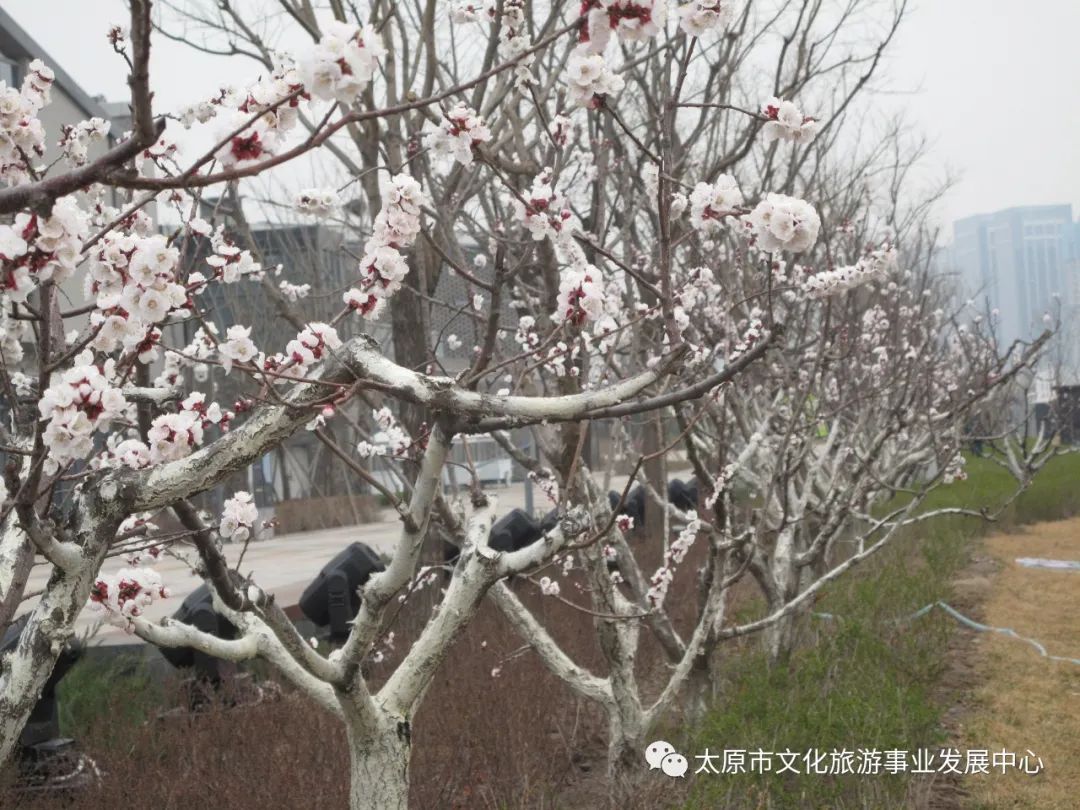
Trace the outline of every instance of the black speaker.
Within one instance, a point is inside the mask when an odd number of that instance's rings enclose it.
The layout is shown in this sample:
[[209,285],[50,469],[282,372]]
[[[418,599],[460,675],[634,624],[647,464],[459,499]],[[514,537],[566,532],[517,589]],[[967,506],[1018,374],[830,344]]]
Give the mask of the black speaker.
[[670,481],[668,485],[668,501],[679,510],[685,512],[697,509],[697,488],[696,481],[689,484],[685,483],[680,479],[677,478]]
[[[187,597],[172,617],[176,621],[185,624],[222,639],[235,639],[238,634],[237,628],[213,610],[213,595],[208,585],[204,583]],[[176,668],[196,668],[199,674],[211,680],[220,680],[218,669],[218,659],[207,655],[190,647],[163,647],[158,648],[163,657]]]
[[320,572],[304,591],[299,601],[299,606],[304,615],[315,624],[321,626],[331,625],[331,637],[339,638],[348,635],[348,624],[356,615],[360,606],[359,588],[375,573],[386,569],[375,551],[365,544],[357,542],[351,544],[333,558]]
[[492,549],[500,551],[515,551],[531,544],[540,538],[543,533],[539,524],[527,513],[520,509],[515,509],[495,523],[489,536],[489,545]]

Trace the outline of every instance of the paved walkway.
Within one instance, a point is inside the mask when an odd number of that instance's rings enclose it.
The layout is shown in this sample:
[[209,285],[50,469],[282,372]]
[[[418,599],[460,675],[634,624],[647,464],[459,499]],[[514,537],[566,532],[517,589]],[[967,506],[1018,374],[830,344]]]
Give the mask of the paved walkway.
[[[250,573],[259,586],[276,595],[279,604],[286,606],[294,605],[307,585],[333,556],[352,542],[363,542],[385,555],[392,554],[401,525],[393,510],[386,509],[379,522],[284,535],[249,544],[240,572],[246,575]],[[144,614],[153,621],[174,613],[185,598],[203,583],[182,560],[163,556],[155,565],[173,594],[171,598],[157,601]],[[99,625],[97,614],[85,610],[77,623],[77,634],[81,637],[91,633],[90,644],[131,644],[139,640],[112,625]],[[497,497],[497,514],[501,516],[515,508],[524,508],[526,499],[525,488],[521,482],[506,486],[494,486],[487,491]],[[49,574],[49,567],[41,563],[33,569],[27,591],[32,592],[44,588]],[[225,545],[225,553],[230,563],[234,565],[242,550],[242,544]],[[122,558],[112,558],[102,568],[106,574],[127,566]],[[536,512],[544,512],[548,501],[539,490],[534,488]],[[37,600],[28,600],[20,613],[30,610]],[[620,487],[626,482],[623,477],[617,480]]]

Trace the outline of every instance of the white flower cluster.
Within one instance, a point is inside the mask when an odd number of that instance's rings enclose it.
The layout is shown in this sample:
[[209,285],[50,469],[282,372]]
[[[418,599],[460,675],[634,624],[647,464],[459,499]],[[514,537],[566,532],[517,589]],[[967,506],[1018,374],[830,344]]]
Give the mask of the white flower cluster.
[[107,137],[111,123],[97,116],[74,125],[64,125],[59,143],[60,147],[68,161],[75,166],[83,166],[88,160],[88,150],[91,143],[103,141]]
[[711,32],[723,30],[731,24],[735,16],[736,10],[734,0],[695,0],[679,7],[677,11],[680,28],[688,35],[694,37],[701,37]]
[[596,322],[605,317],[607,306],[607,298],[602,277],[599,270],[594,266],[589,264],[570,265],[562,270],[560,276],[560,284],[556,308],[553,318],[556,322],[568,322],[579,327],[588,320]]
[[731,175],[723,174],[713,184],[697,183],[690,195],[689,200],[691,223],[694,228],[708,234],[714,234],[721,229],[724,218],[735,214],[743,203],[743,196],[735,180]]
[[170,594],[169,589],[164,586],[160,574],[150,568],[124,568],[112,575],[99,578],[91,590],[89,600],[91,609],[102,612],[110,623],[121,627],[132,633],[132,619],[141,616],[145,609],[159,599],[169,598]]
[[688,522],[679,535],[671,544],[665,553],[664,563],[652,576],[646,598],[650,606],[655,609],[663,605],[668,590],[673,579],[676,568],[683,560],[699,534],[705,525],[702,521],[695,519]]
[[152,464],[178,460],[187,456],[203,441],[203,421],[199,415],[189,410],[181,410],[175,413],[162,414],[154,419],[148,434],[150,460]]
[[596,109],[600,105],[604,97],[616,94],[622,90],[625,83],[621,76],[612,71],[601,53],[595,53],[579,46],[570,56],[566,71],[569,87],[569,101],[576,106]]
[[591,0],[582,4],[582,16],[578,45],[570,55],[566,71],[569,88],[568,99],[573,105],[595,109],[602,104],[605,97],[620,92],[625,84],[623,78],[612,70],[603,56],[613,35],[626,42],[637,42],[656,36],[665,28],[668,0]]
[[295,208],[302,213],[321,218],[325,218],[331,216],[341,203],[338,193],[334,189],[326,188],[311,188],[300,192],[295,199]]
[[312,96],[328,101],[336,101],[345,105],[351,105],[365,89],[375,73],[379,62],[385,55],[386,51],[377,32],[369,25],[362,27],[334,20],[325,26],[323,35],[318,44],[299,61],[297,72],[305,88]]
[[888,245],[871,250],[852,265],[826,270],[806,278],[801,286],[810,298],[821,298],[840,293],[871,281],[883,279],[897,264],[897,255],[895,247]]
[[218,533],[224,541],[243,542],[250,537],[258,517],[258,510],[251,494],[245,491],[239,491],[224,502],[222,514],[218,529]]
[[310,294],[311,288],[311,284],[293,284],[285,280],[279,281],[279,289],[282,295],[288,300],[295,303],[301,299],[306,298]]
[[141,236],[135,233],[114,233],[105,235],[90,256],[85,285],[87,296],[95,299],[97,306],[90,319],[97,332],[91,345],[99,351],[111,352],[119,347],[137,354],[141,362],[148,362],[157,356],[155,345],[161,334],[154,326],[166,319],[170,312],[187,306],[189,299],[188,289],[175,281],[180,254],[162,235]]
[[[50,467],[53,472],[61,465],[87,456],[93,448],[92,435],[98,428],[107,430],[110,420],[124,418],[128,404],[121,390],[110,383],[107,375],[93,363],[91,352],[84,352],[75,358],[73,366],[62,374],[60,380],[45,390],[37,405],[42,418],[49,421],[42,438],[49,450]],[[105,371],[111,371],[111,363]]]
[[218,353],[221,359],[222,365],[226,373],[230,373],[234,362],[246,364],[254,360],[258,354],[256,346],[250,337],[251,327],[245,327],[241,325],[234,325],[227,328],[226,339],[218,344]]
[[366,318],[377,319],[386,305],[386,301],[398,291],[408,272],[408,266],[400,250],[411,245],[420,231],[421,206],[427,201],[420,184],[409,175],[400,174],[393,177],[383,207],[375,219],[372,236],[365,245],[365,251],[360,266],[360,289],[349,289],[343,296],[345,303]]
[[538,582],[542,594],[546,596],[559,596],[561,591],[560,584],[556,581],[547,576],[540,577],[539,584]]
[[342,343],[335,329],[327,324],[319,322],[311,322],[296,337],[286,345],[285,353],[289,366],[287,374],[304,377],[313,364],[323,359],[331,351],[341,347]]
[[966,461],[963,455],[958,452],[949,461],[944,470],[942,479],[944,484],[948,485],[958,481],[962,481],[967,479],[967,474],[965,470]]
[[384,407],[373,412],[373,416],[380,430],[373,435],[371,442],[361,441],[357,446],[357,453],[363,458],[369,458],[375,456],[389,456],[395,458],[401,458],[405,456],[412,446],[412,440],[397,422],[389,408]]
[[262,271],[261,265],[255,261],[250,251],[240,249],[226,236],[223,227],[219,227],[212,239],[214,254],[206,259],[207,264],[214,269],[214,277],[219,279],[225,283],[235,283],[244,278],[250,277],[258,279]]
[[31,62],[21,89],[10,87],[0,81],[0,181],[8,185],[17,185],[31,180],[31,165],[26,161],[44,155],[46,134],[38,115],[41,109],[50,102],[50,91],[54,78],[53,72],[38,59]]
[[613,33],[621,40],[634,42],[657,36],[663,30],[667,15],[668,0],[594,0],[582,4],[583,16],[580,38],[581,47],[593,53],[602,54],[606,49]]
[[490,0],[483,2],[477,2],[477,0],[451,0],[449,12],[450,18],[456,24],[463,24],[480,22],[482,17],[489,16],[493,13],[494,7]]
[[517,89],[522,90],[535,81],[530,70],[534,59],[533,55],[523,56],[530,46],[528,18],[526,12],[527,0],[504,0],[502,6],[502,15],[500,23],[498,54],[502,61],[518,60],[514,69],[515,85]]
[[481,144],[492,141],[492,134],[482,118],[472,109],[463,103],[459,103],[443,115],[442,121],[436,129],[426,132],[424,136],[424,143],[427,148],[431,149],[434,155],[444,163],[451,164],[455,161],[467,167],[473,163],[473,150]]
[[515,342],[520,345],[522,349],[530,351],[535,350],[539,347],[541,342],[539,335],[536,330],[536,322],[534,317],[529,315],[522,315],[519,319],[517,328],[514,338]]
[[814,118],[804,115],[792,101],[773,97],[762,106],[762,113],[768,120],[764,126],[762,136],[765,142],[784,140],[800,143],[810,143],[817,134],[819,124]]
[[564,198],[552,186],[552,173],[550,169],[546,169],[535,178],[531,189],[525,197],[525,203],[515,198],[512,202],[516,218],[522,222],[530,232],[534,240],[540,241],[546,238],[556,239],[564,233],[564,228],[572,216]]
[[745,225],[755,238],[757,246],[763,251],[770,253],[782,250],[793,252],[807,251],[816,241],[820,227],[820,218],[812,206],[803,200],[780,194],[769,193],[744,220]]
[[300,94],[303,89],[299,76],[291,62],[285,61],[275,65],[271,73],[261,77],[243,92],[231,87],[223,89],[216,97],[186,107],[180,114],[182,126],[189,129],[195,122],[204,123],[217,118],[217,134],[215,139],[223,143],[216,156],[222,165],[227,168],[260,161],[274,154],[286,135],[298,123]]
[[63,197],[55,202],[49,216],[45,219],[36,214],[18,213],[11,225],[0,225],[0,295],[12,302],[24,303],[37,282],[52,280],[59,284],[71,276],[80,260],[82,242],[86,235],[90,218],[79,207],[74,197]]

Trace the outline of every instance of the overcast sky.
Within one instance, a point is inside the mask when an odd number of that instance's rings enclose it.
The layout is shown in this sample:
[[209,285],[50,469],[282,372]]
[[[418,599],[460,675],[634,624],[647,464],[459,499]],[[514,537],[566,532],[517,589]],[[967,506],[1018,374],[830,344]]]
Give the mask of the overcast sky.
[[[1080,27],[1080,3],[1072,0],[922,0],[913,11],[886,64],[890,95],[881,102],[908,109],[912,123],[932,139],[933,169],[943,174],[947,168],[961,178],[941,209],[944,222],[974,213],[1027,204],[1073,203],[1075,216],[1080,213]],[[124,0],[4,0],[4,7],[89,93],[119,100],[127,97],[124,64],[108,50],[103,37],[109,23],[126,19]],[[208,96],[228,72],[235,81],[254,74],[246,61],[241,74],[223,70],[222,59],[206,56],[158,37],[152,71],[158,104],[169,109]]]

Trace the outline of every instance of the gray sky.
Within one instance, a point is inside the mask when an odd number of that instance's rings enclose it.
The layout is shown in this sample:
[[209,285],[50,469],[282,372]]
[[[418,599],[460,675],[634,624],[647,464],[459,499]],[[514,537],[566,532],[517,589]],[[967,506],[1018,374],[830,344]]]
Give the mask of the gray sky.
[[[1080,214],[1080,96],[1076,93],[1080,76],[1080,4],[1073,0],[923,0],[912,13],[886,65],[890,95],[880,102],[908,110],[912,123],[932,139],[932,168],[943,174],[946,167],[961,178],[943,204],[943,221],[1019,204],[1073,203],[1075,215]],[[5,9],[91,94],[104,94],[111,100],[126,97],[124,63],[110,52],[103,36],[110,22],[126,19],[124,0],[4,0]],[[208,96],[226,74],[235,82],[255,73],[243,60],[243,74],[224,67],[222,59],[202,55],[158,37],[152,71],[160,107],[171,108]]]

